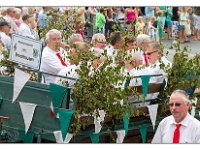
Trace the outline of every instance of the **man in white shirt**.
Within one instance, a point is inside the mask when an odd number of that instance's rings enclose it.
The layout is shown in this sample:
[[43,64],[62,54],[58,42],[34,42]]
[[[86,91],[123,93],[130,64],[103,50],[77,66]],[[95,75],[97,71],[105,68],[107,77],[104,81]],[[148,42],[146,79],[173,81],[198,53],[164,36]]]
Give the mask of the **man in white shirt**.
[[9,24],[11,26],[10,33],[10,34],[17,33],[19,28],[17,26],[15,22],[15,16],[14,18],[15,14],[15,8],[14,7],[10,7],[8,8],[7,9],[7,15],[3,17]]
[[152,141],[152,143],[200,143],[200,121],[191,116],[188,112],[189,109],[191,105],[191,100],[190,102],[189,97],[185,91],[181,90],[177,90],[172,93],[170,98],[169,103],[170,110],[172,115],[165,118],[160,122],[156,132]]
[[1,21],[0,19],[0,38],[5,47],[9,50],[11,47],[11,39],[9,35],[10,31],[10,26],[7,21],[6,22],[3,18]]
[[30,27],[31,20],[31,16],[30,16],[27,14],[26,14],[22,16],[23,23],[21,23],[18,33],[20,35],[34,39],[35,39],[35,37],[32,33]]
[[[171,67],[172,66],[171,62],[170,62],[165,58],[166,57],[161,55],[161,47],[159,43],[157,42],[152,42],[148,44],[147,49],[146,55],[147,55],[149,62],[149,66],[144,68],[139,69],[135,69],[135,68],[129,71],[130,75],[133,76],[151,75],[163,75],[161,76],[150,77],[149,83],[163,83],[164,80],[164,78],[167,83],[167,73],[159,66],[162,64],[164,64],[165,69],[167,69]],[[138,86],[142,85],[142,82],[140,78],[134,78],[132,79],[131,80],[129,86]],[[155,93],[153,93],[147,94],[146,100],[151,99],[156,99],[159,93],[157,92]],[[146,105],[150,103],[148,102],[144,104]]]
[[107,49],[107,56],[108,56],[112,59],[113,63],[114,66],[116,62],[115,61],[116,56],[117,58],[118,52],[119,50],[120,52],[121,46],[122,36],[120,32],[118,31],[114,32],[112,32],[110,38],[111,42],[110,40],[110,44],[105,47],[106,51]]
[[[49,31],[48,32],[46,35],[46,40],[47,46],[43,49],[41,62],[40,71],[41,71],[45,73],[49,73],[55,75],[56,75],[63,69],[67,67],[67,66],[63,60],[62,59],[60,54],[61,36],[61,32],[56,29],[53,29]],[[55,82],[56,76],[49,75],[47,74],[43,74],[43,78],[42,82],[47,84]]]

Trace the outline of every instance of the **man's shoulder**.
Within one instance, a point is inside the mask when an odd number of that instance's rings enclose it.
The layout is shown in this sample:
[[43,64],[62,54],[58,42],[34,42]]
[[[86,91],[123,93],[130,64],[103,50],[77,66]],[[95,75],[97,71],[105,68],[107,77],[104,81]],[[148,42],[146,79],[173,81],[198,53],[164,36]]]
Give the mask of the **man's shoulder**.
[[161,120],[160,124],[165,124],[169,123],[173,121],[173,116],[171,115],[169,116],[168,116]]
[[191,126],[198,127],[200,128],[200,121],[192,116],[190,114],[188,118],[189,118],[189,122],[193,125]]

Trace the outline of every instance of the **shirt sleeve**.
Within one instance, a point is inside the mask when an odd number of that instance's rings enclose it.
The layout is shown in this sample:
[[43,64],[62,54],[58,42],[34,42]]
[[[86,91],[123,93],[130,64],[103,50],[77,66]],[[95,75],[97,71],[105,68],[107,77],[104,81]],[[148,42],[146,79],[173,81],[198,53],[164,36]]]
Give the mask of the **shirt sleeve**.
[[155,144],[159,144],[162,143],[161,129],[161,123],[160,123],[157,129],[155,134],[151,143]]

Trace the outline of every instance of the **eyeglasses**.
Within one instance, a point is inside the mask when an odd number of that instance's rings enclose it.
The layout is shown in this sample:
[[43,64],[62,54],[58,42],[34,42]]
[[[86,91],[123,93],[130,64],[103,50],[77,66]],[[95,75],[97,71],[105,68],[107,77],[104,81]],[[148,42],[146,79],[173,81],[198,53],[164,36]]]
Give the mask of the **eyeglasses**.
[[171,107],[175,106],[176,107],[180,107],[181,103],[169,103],[170,108]]
[[61,41],[63,39],[59,38],[52,38],[52,41]]
[[149,56],[158,51],[157,49],[156,51],[148,52],[147,51],[146,55],[150,55]]
[[106,42],[104,41],[98,41],[98,43],[106,44]]

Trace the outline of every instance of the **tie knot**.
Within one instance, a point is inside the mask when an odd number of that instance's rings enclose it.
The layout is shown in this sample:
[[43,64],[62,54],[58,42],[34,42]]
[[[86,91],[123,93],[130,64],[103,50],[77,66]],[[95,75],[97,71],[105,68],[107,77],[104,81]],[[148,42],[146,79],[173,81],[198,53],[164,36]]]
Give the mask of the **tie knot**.
[[181,124],[176,124],[176,127],[179,128],[181,127]]

